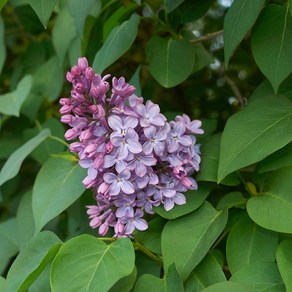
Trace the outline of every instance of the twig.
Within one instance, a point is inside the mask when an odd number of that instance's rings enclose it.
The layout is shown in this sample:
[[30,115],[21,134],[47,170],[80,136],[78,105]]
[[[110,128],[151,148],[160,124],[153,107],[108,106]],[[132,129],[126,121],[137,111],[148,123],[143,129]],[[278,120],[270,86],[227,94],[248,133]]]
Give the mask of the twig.
[[221,35],[223,34],[223,30],[221,30],[216,32],[210,33],[209,33],[197,39],[191,41],[192,44],[200,43],[201,42],[210,40],[216,38],[216,37]]
[[234,94],[242,109],[245,105],[245,100],[236,84],[235,83],[230,77],[225,74],[224,73],[224,78],[226,82],[227,83]]

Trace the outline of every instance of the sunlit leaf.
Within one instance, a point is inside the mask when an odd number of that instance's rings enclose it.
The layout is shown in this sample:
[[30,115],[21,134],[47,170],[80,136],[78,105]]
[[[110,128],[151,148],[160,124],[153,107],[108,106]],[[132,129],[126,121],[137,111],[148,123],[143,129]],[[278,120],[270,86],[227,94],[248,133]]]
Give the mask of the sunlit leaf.
[[[230,277],[230,281],[241,285],[248,289],[248,291],[252,291],[256,292],[265,291],[284,292],[286,291],[281,277],[276,264],[273,262],[254,262],[254,263],[244,267]],[[238,291],[237,289],[233,291]]]
[[32,82],[33,80],[31,76],[27,75],[20,80],[15,91],[1,95],[0,96],[0,113],[2,113],[6,115],[12,115],[17,117],[19,116],[20,108],[30,92],[32,86]]
[[64,159],[56,158],[49,158],[43,166],[37,175],[33,189],[33,198],[32,202],[34,219],[35,219],[35,232],[40,231],[42,227],[52,219],[58,215],[78,199],[85,189],[82,183],[82,181],[86,175],[86,171],[77,164]]
[[185,282],[185,291],[188,292],[200,292],[202,289],[212,285],[213,284],[220,282],[226,281],[226,278],[219,264],[215,258],[214,256],[209,253],[208,253],[199,265],[193,270],[188,278]]
[[195,56],[193,47],[190,43],[184,40],[165,39],[157,36],[154,36],[148,44],[147,49],[147,58],[149,62],[149,70],[152,76],[163,86],[167,88],[177,85],[185,80],[191,73],[193,68]]
[[52,32],[52,41],[56,51],[59,61],[60,65],[62,65],[67,52],[72,41],[76,35],[76,31],[74,23],[74,19],[71,15],[68,8],[65,5],[58,15]]
[[209,203],[205,202],[199,209],[187,215],[168,222],[165,226],[162,233],[162,254],[164,262],[164,268],[167,269],[172,263],[176,264],[177,269],[183,280],[187,278],[191,272],[205,256],[212,245],[225,227],[227,220],[227,211],[216,211]]
[[237,223],[231,230],[228,237],[226,248],[228,267],[232,274],[239,270],[243,267],[252,263],[259,262],[274,262],[275,260],[276,249],[278,244],[278,237],[277,233],[264,229],[259,226],[253,222],[249,218],[245,218]]
[[269,177],[267,182],[268,186],[264,189],[262,193],[249,199],[247,203],[247,211],[252,220],[256,222],[259,225],[267,229],[279,232],[292,233],[292,215],[291,211],[292,205],[292,196],[291,198],[292,182],[291,178],[292,176],[292,167],[287,167],[271,173]]
[[51,286],[53,291],[101,291],[99,292],[107,291],[120,279],[132,273],[134,266],[134,250],[131,241],[126,238],[122,238],[108,245],[94,236],[88,235],[81,235],[70,240],[63,245],[53,262],[51,272]]
[[19,148],[11,155],[2,168],[0,174],[0,185],[1,185],[10,179],[16,176],[24,159],[41,143],[50,135],[50,131],[48,129],[44,129],[36,136],[27,142]]
[[286,288],[289,292],[292,288],[292,268],[291,270],[292,262],[292,239],[287,239],[282,241],[279,245],[277,249],[276,258],[278,267]]
[[222,135],[218,175],[218,182],[220,182],[225,176],[234,171],[259,161],[286,145],[292,140],[292,104],[285,97],[279,96],[268,96],[264,99],[255,100],[251,103],[243,110],[235,114],[228,120]]
[[260,69],[270,81],[275,92],[277,92],[280,84],[292,71],[292,60],[290,56],[292,48],[292,17],[290,16],[288,6],[283,6],[271,4],[264,9],[263,15],[260,21],[253,31],[251,41],[253,54],[256,62]]
[[[4,23],[2,18],[0,14],[0,73],[1,75],[2,70],[6,57],[6,48],[4,38]],[[1,9],[1,0],[0,2],[0,11]],[[5,3],[4,1],[4,3],[3,6]]]
[[51,15],[56,5],[57,1],[58,0],[27,0],[28,4],[29,3],[36,13],[39,19],[45,28],[46,28]]
[[124,22],[120,25],[112,30],[110,34],[101,48],[95,56],[92,68],[98,73],[101,73],[109,66],[113,63],[126,52],[130,48],[134,41],[136,37],[138,30],[138,26],[140,21],[140,17],[134,13],[130,19]]
[[240,43],[247,33],[252,27],[256,20],[264,4],[265,0],[260,0],[256,1],[250,0],[235,0],[232,5],[228,10],[224,18],[224,45],[225,65],[227,66],[231,56],[236,46]]
[[10,268],[8,273],[5,287],[7,291],[26,291],[28,287],[32,284],[39,275],[45,268],[55,255],[56,255],[62,244],[59,238],[53,233],[49,231],[43,231],[26,244],[26,245],[20,252]]

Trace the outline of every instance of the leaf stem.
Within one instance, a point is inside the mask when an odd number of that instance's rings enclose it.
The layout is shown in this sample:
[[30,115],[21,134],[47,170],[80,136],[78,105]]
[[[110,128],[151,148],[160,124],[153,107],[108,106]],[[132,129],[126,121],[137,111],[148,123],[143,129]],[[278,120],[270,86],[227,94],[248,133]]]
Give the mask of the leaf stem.
[[136,240],[133,243],[134,249],[139,250],[155,261],[162,265],[163,265],[163,262],[161,257],[153,253],[149,250]]
[[219,30],[219,31],[211,33],[209,33],[197,39],[191,41],[192,44],[201,43],[201,42],[211,40],[223,34],[223,30]]
[[53,135],[47,137],[50,139],[55,140],[66,146],[68,148],[69,148],[69,144],[67,143],[63,140],[55,136],[51,136]]

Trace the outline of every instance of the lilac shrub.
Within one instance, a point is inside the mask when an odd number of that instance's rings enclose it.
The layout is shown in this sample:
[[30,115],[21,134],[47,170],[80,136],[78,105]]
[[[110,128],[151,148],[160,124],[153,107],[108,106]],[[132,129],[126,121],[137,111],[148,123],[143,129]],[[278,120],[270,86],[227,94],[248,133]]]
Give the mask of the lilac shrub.
[[144,104],[143,98],[135,95],[135,88],[127,83],[123,77],[119,78],[113,77],[110,85],[109,81],[110,75],[101,76],[88,66],[87,58],[79,58],[78,65],[73,67],[67,74],[67,79],[72,85],[71,98],[60,98],[62,122],[72,127],[65,132],[65,137],[67,141],[78,140],[70,144],[70,151],[78,154],[80,166],[87,169],[87,175],[83,181],[84,186],[93,190],[96,205],[87,206],[91,228],[99,228],[99,235],[106,236],[110,226],[114,228],[115,237],[131,236],[135,229],[146,230],[148,225],[144,217],[145,213],[154,214],[153,207],[162,205],[167,212],[177,205],[181,205],[187,203],[184,194],[187,190],[196,190],[198,186],[195,180],[191,175],[199,170],[200,154],[195,135],[203,133],[200,120],[191,121],[187,115],[177,116],[174,121],[168,122],[164,115],[160,113],[160,107],[149,100]]

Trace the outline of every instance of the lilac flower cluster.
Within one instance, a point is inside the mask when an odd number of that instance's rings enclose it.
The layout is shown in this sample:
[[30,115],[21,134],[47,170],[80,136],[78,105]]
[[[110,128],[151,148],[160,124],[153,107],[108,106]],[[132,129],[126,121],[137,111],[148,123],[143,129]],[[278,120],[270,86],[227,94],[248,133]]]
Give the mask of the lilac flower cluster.
[[158,106],[149,100],[144,104],[142,97],[138,97],[134,94],[135,88],[127,83],[123,77],[118,79],[113,76],[111,89],[108,81],[110,74],[102,77],[94,72],[88,65],[86,58],[78,58],[78,65],[73,67],[67,74],[67,79],[73,86],[71,93],[71,98],[60,98],[62,122],[72,127],[65,134],[65,138],[70,141],[78,138],[77,142],[70,143],[70,151],[78,154],[80,166],[87,169],[87,175],[83,181],[85,187],[93,189],[97,205],[87,206],[91,228],[99,228],[99,234],[103,236],[107,234],[109,227],[114,227],[115,237],[131,236],[135,229],[146,230],[148,226],[143,213],[153,214],[153,207],[162,204],[167,211],[172,209],[175,204],[180,205],[187,203],[183,192],[197,189],[197,183],[191,176],[194,172],[199,170],[200,159],[199,150],[194,134],[202,134],[201,122],[197,120],[193,121],[186,115],[176,117],[174,121],[168,122]]

